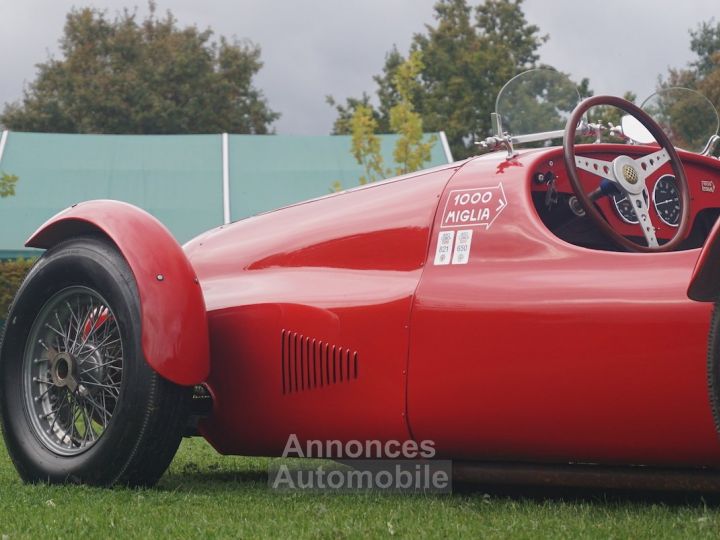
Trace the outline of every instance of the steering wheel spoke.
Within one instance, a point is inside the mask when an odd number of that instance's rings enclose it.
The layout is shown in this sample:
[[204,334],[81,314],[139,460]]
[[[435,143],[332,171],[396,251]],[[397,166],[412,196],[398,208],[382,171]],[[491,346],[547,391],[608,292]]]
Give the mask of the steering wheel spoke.
[[648,247],[655,248],[660,247],[656,237],[654,227],[650,218],[648,205],[645,198],[644,193],[639,194],[627,193],[627,197],[631,204],[647,243]]
[[612,163],[610,162],[598,159],[581,156],[575,156],[575,163],[578,168],[615,182],[615,179],[612,171]]
[[663,147],[660,150],[642,157],[635,160],[639,166],[641,174],[643,174],[645,179],[647,178],[659,169],[661,166],[670,161],[670,155]]

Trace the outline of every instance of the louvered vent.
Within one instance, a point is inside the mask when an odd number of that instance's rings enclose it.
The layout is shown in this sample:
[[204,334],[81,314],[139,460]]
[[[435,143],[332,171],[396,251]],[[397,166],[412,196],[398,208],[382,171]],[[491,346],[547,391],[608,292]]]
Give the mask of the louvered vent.
[[282,330],[281,335],[282,388],[283,394],[315,389],[331,385],[350,381],[358,378],[358,353],[349,349],[334,345],[287,330]]

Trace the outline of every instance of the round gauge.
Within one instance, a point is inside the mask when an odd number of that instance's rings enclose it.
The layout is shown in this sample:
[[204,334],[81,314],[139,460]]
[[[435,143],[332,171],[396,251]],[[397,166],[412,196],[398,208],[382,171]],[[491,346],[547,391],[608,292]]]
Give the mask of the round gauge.
[[681,211],[681,207],[678,188],[674,176],[670,175],[664,175],[656,182],[653,192],[653,201],[655,209],[661,221],[670,226],[674,227],[678,227]]
[[631,224],[638,224],[639,222],[637,216],[634,211],[631,202],[625,194],[613,194],[613,200],[617,213],[624,222]]

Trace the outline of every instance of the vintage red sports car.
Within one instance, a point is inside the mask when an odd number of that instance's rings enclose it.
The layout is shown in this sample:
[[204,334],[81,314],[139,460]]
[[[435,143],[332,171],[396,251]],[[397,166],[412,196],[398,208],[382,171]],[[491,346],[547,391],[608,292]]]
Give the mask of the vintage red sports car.
[[[617,97],[598,96],[579,101],[557,74],[535,71],[512,80],[498,98],[494,135],[482,143],[493,152],[463,161],[308,201],[208,231],[181,247],[162,224],[140,209],[116,201],[90,201],[65,210],[40,227],[26,245],[47,250],[27,276],[10,310],[0,350],[0,403],[6,446],[23,480],[142,485],[154,484],[169,465],[191,418],[197,418],[197,432],[222,454],[278,456],[292,433],[302,440],[432,441],[439,457],[453,460],[457,476],[487,481],[717,489],[720,484],[718,313],[713,308],[720,291],[720,160],[710,156],[717,138],[717,113],[686,105],[710,105],[703,97],[680,91],[661,92],[642,109]],[[596,106],[616,106],[628,114],[620,128],[585,115]],[[564,136],[563,147],[548,146],[549,140]]]

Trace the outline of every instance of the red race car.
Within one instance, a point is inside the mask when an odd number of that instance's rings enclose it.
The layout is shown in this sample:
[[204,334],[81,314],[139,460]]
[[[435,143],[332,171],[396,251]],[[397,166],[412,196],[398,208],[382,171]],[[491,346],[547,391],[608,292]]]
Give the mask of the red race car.
[[[432,441],[435,457],[453,460],[457,477],[496,482],[587,484],[715,489],[720,485],[718,314],[713,305],[720,293],[720,161],[712,156],[719,118],[707,100],[689,91],[671,89],[658,94],[641,108],[616,97],[596,96],[580,102],[575,89],[557,73],[537,70],[514,78],[498,96],[494,135],[481,143],[492,153],[290,206],[208,231],[181,247],[162,224],[140,209],[116,201],[90,201],[65,210],[40,227],[26,245],[47,250],[27,276],[10,310],[0,350],[0,403],[6,446],[20,475],[26,481],[151,485],[164,473],[189,425],[222,454],[279,456],[292,434],[300,441]],[[609,125],[611,105],[626,112],[621,126]],[[563,137],[563,147],[548,145]]]

